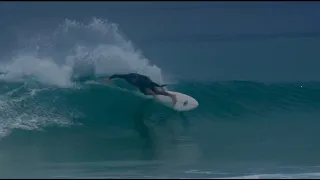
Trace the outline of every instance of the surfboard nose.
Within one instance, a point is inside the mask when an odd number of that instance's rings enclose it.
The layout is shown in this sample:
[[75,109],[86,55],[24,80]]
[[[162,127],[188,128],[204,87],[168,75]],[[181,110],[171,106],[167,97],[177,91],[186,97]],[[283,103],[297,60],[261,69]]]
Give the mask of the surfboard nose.
[[199,104],[197,100],[195,100],[194,104],[197,108],[199,105]]
[[191,103],[193,107],[194,105],[194,108],[198,107],[199,105],[198,101],[196,99],[192,98],[191,102],[190,100],[190,105]]

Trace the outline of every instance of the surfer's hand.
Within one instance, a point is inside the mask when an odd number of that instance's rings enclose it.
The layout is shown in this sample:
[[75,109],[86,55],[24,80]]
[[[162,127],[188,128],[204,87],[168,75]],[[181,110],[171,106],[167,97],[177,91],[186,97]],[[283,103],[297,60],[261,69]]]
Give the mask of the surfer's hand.
[[103,81],[107,82],[110,81],[110,78],[107,78]]

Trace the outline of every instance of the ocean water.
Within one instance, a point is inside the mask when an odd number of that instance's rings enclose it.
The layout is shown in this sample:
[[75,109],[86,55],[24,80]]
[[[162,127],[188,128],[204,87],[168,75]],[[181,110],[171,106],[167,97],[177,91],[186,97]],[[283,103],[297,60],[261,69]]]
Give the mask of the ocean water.
[[[315,2],[78,2],[1,2],[0,7],[2,25],[0,31],[0,178],[253,178],[320,178],[320,147],[319,142],[320,130],[320,85],[319,58],[320,26],[318,22],[320,15],[320,4]],[[120,80],[105,84],[100,81],[111,74],[137,72],[148,76],[157,83],[168,83],[168,89],[188,94],[198,100],[200,107],[188,112],[177,112],[151,100],[145,100],[131,93],[135,88]],[[120,91],[120,87],[131,91]]]

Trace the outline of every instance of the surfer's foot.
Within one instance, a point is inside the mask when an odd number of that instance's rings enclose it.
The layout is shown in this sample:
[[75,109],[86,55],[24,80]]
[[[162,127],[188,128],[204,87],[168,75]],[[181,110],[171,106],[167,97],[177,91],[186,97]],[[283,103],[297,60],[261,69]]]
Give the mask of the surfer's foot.
[[176,95],[172,94],[171,97],[173,101],[173,106],[176,104],[177,100]]

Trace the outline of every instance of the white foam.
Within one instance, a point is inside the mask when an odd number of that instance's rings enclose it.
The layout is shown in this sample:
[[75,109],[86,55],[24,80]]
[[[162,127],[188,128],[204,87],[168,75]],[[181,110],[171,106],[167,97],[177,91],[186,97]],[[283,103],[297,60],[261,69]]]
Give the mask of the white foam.
[[254,175],[236,176],[232,177],[220,178],[221,179],[303,179],[307,178],[308,179],[313,178],[311,179],[316,179],[320,177],[320,173],[298,173],[286,174],[282,174],[278,173],[280,174],[258,174]]
[[65,66],[59,66],[54,62],[50,59],[40,59],[36,57],[29,55],[17,56],[13,58],[11,63],[9,63],[4,66],[3,71],[7,72],[6,76],[1,76],[1,79],[9,81],[14,81],[23,79],[23,77],[30,76],[34,77],[38,81],[44,84],[55,85],[61,87],[67,87],[72,84],[70,80],[71,75],[72,71],[71,67]]
[[[24,85],[3,95],[0,101],[0,137],[7,135],[12,129],[17,128],[30,130],[35,129],[39,129],[43,126],[53,123],[61,124],[70,123],[70,121],[62,115],[55,114],[49,107],[39,106],[35,103],[31,104],[21,112],[21,107],[24,102],[28,102],[42,90],[36,85],[34,86],[30,84],[34,82],[39,82],[44,85],[56,86],[62,88],[68,88],[72,87],[72,77],[76,75],[95,75],[99,76],[108,75],[115,73],[122,73],[137,72],[148,76],[153,80],[159,83],[163,83],[161,69],[155,65],[151,65],[148,59],[143,56],[141,51],[134,47],[131,41],[127,40],[119,30],[118,25],[102,19],[94,18],[87,24],[71,20],[66,20],[62,23],[52,32],[48,34],[41,34],[37,33],[37,29],[31,29],[35,36],[20,38],[21,48],[13,50],[14,53],[10,59],[5,59],[0,65],[0,71],[5,73],[0,79],[10,82],[23,82]],[[27,88],[27,93],[19,93]],[[17,98],[10,97],[14,94]]]
[[[34,98],[27,93],[26,93],[20,97],[16,98],[9,97],[1,98],[0,103],[0,138],[4,137],[12,132],[13,129],[36,130],[41,130],[41,128],[49,125],[56,124],[60,126],[64,126],[73,124],[73,122],[67,117],[65,112],[58,113],[51,107],[47,107],[42,104],[36,103],[31,99]],[[28,93],[33,92],[36,95],[36,91],[33,90]],[[7,94],[3,96],[8,96]],[[68,111],[72,112],[71,110]]]
[[30,38],[23,38],[23,48],[13,51],[17,53],[8,61],[6,58],[6,64],[1,64],[1,71],[8,73],[0,78],[7,80],[14,81],[20,80],[27,76],[32,76],[42,83],[64,87],[70,87],[71,83],[71,77],[75,75],[90,75],[94,74],[99,76],[104,75],[109,75],[115,73],[122,73],[137,72],[148,76],[156,82],[163,83],[161,69],[155,65],[150,64],[149,60],[142,56],[142,52],[135,48],[131,41],[127,40],[120,31],[117,24],[113,23],[97,18],[93,18],[87,25],[80,22],[70,20],[66,20],[56,29],[50,34],[35,34],[35,36]]

